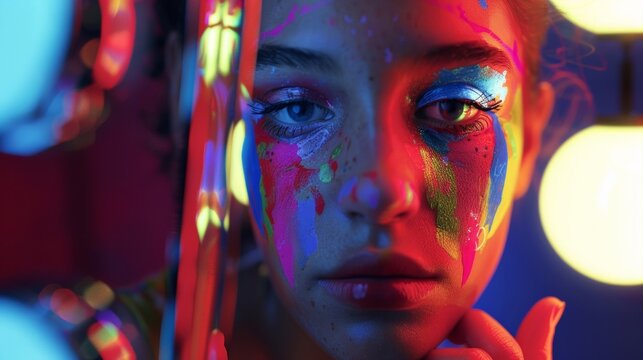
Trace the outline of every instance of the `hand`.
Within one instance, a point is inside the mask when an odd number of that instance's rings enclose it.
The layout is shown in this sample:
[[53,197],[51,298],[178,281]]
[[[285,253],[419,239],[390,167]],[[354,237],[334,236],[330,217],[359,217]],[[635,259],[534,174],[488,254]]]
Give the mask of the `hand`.
[[457,344],[465,344],[463,348],[437,349],[428,354],[426,360],[453,360],[457,359],[478,360],[512,360],[516,359],[535,360],[552,360],[552,345],[555,328],[563,313],[565,303],[554,297],[548,297],[542,299],[533,306],[523,320],[515,338],[501,325],[486,312],[476,309],[469,310],[461,319],[449,336],[449,340]]

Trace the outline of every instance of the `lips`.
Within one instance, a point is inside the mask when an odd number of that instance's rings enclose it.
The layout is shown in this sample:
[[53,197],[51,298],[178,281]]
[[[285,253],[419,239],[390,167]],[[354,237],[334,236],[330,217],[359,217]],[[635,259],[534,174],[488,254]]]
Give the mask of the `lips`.
[[377,255],[368,253],[363,253],[350,258],[334,271],[327,275],[320,277],[319,284],[327,293],[341,302],[358,308],[392,310],[409,308],[417,306],[426,298],[439,283],[443,276],[422,266],[414,260],[404,255],[396,254]]

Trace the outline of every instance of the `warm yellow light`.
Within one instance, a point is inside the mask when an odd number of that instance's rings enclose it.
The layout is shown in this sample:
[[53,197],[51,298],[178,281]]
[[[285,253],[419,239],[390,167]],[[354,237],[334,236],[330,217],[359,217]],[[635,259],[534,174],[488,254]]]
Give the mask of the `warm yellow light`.
[[643,33],[643,1],[639,0],[612,0],[608,1],[602,0],[552,0],[552,2],[564,16],[577,25],[592,32],[599,34],[616,34]]
[[231,138],[232,144],[230,148],[230,188],[232,193],[239,202],[245,205],[248,205],[248,198],[244,173],[242,163],[242,150],[245,137],[245,124],[243,120],[238,121],[234,127]]
[[556,252],[575,270],[595,280],[615,285],[634,285],[643,284],[643,126],[593,126],[578,133],[565,142],[552,158],[544,173],[540,193],[540,215],[546,235]]

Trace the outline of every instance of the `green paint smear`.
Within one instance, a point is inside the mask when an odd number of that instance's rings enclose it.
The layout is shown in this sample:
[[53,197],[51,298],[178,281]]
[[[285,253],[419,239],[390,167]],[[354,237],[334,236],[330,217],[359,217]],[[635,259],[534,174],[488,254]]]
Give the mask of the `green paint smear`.
[[331,155],[331,159],[334,160],[341,154],[342,146],[340,143],[333,151]]
[[333,178],[333,174],[329,164],[328,163],[324,163],[320,168],[319,173],[319,179],[324,183],[329,183]]
[[266,194],[262,179],[260,179],[260,191],[262,202],[261,207],[262,205],[263,220],[264,228],[266,232],[267,239],[272,239],[274,233],[270,218],[267,212],[267,201]]
[[[434,152],[421,152],[427,166],[429,161],[432,171],[425,170],[425,179],[427,182],[427,192],[426,196],[429,207],[436,212],[436,222],[437,232],[436,236],[439,243],[452,258],[457,259],[459,256],[457,236],[460,228],[460,223],[455,214],[457,203],[457,196],[455,175],[452,169],[441,161],[438,154]],[[447,188],[448,190],[444,192],[439,190]],[[433,174],[433,178],[428,174]]]
[[267,148],[267,144],[262,142],[257,145],[257,153],[259,158],[264,158]]

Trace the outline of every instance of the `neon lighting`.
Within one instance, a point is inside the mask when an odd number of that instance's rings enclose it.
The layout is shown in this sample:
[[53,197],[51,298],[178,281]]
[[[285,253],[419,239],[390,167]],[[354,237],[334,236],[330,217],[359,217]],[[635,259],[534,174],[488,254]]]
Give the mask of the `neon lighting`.
[[609,284],[629,286],[637,286],[643,284],[643,178],[643,126],[604,126],[594,125],[577,133],[565,142],[552,157],[544,172],[539,194],[539,211],[545,233],[554,250],[567,264],[580,273],[594,280]]
[[607,3],[595,0],[551,0],[555,7],[559,9],[562,14],[575,24],[592,32],[598,34],[638,34],[643,33],[643,22],[640,15],[643,14],[643,3],[639,0],[617,0]]
[[75,359],[73,352],[59,330],[46,322],[39,311],[12,300],[0,297],[0,343],[0,349],[3,359],[37,359],[62,360]]
[[231,7],[229,1],[220,2],[216,1],[214,7],[206,16],[206,21],[207,27],[203,32],[200,42],[199,55],[203,72],[203,78],[207,86],[211,86],[219,74],[225,76],[229,75],[234,53],[239,43],[239,35],[236,29],[240,26],[242,10],[238,7]]
[[102,88],[109,89],[118,84],[124,75],[129,65],[133,52],[134,41],[136,28],[136,15],[134,5],[134,0],[100,0],[101,14],[101,37],[93,72],[95,80]]
[[64,288],[60,288],[54,291],[50,299],[50,307],[53,313],[63,320],[73,325],[77,325],[89,319],[95,312],[71,290]]
[[211,226],[216,230],[220,228],[222,224],[220,215],[221,207],[218,195],[215,186],[215,177],[216,175],[214,157],[215,157],[215,144],[210,140],[205,146],[204,167],[201,184],[201,189],[198,196],[199,209],[196,218],[196,224],[200,242],[204,240],[208,227]]
[[100,321],[90,326],[88,330],[88,337],[91,342],[104,360],[135,360],[136,356],[129,341],[120,330],[112,322]]
[[84,290],[83,295],[84,300],[93,308],[98,310],[103,309],[109,306],[113,301],[115,297],[113,290],[105,283],[100,281],[96,281]]
[[242,160],[243,145],[245,140],[246,130],[244,121],[238,121],[236,125],[233,128],[232,133],[231,148],[229,152],[230,160],[230,182],[231,192],[239,202],[247,206],[248,204],[248,196]]
[[[184,210],[181,235],[181,256],[178,275],[175,338],[179,352],[176,356],[182,359],[202,359],[207,357],[209,336],[213,328],[219,326],[226,303],[220,301],[223,284],[220,275],[225,266],[224,246],[230,241],[235,241],[227,231],[231,225],[230,210],[230,184],[232,151],[233,125],[241,116],[240,104],[244,103],[243,88],[251,88],[256,46],[255,38],[258,33],[261,2],[256,0],[239,1],[195,0],[187,10],[198,10],[198,15],[194,18],[198,19],[198,34],[195,41],[198,45],[194,81],[182,89],[182,104],[192,103],[187,175],[184,202]],[[244,25],[246,39],[240,40],[242,19],[247,19]],[[225,355],[216,350],[216,357]]]

